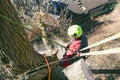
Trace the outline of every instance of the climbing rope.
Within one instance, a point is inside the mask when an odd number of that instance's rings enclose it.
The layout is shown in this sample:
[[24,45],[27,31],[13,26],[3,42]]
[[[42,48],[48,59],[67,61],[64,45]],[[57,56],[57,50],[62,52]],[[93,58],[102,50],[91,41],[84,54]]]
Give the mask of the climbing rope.
[[[120,54],[120,47],[119,47],[117,48],[116,48],[105,50],[92,52],[84,53],[79,56],[75,56],[71,58],[67,59],[63,59],[61,60],[55,61],[48,63],[50,65],[58,63],[62,61],[71,60],[79,57],[86,56],[95,55],[108,54]],[[47,65],[43,65],[43,66],[38,67],[28,72],[27,74],[31,74],[34,73],[34,72],[39,70],[45,67],[47,67]]]
[[95,55],[108,54],[120,54],[120,47],[116,48],[113,48],[111,49],[98,51],[86,53],[79,55],[82,56],[86,56]]
[[48,80],[50,80],[51,74],[51,70],[50,66],[46,57],[46,54],[44,52],[43,56],[45,60],[46,64],[48,68]]
[[81,51],[91,48],[95,47],[107,42],[120,38],[120,32],[116,34],[105,39],[95,43],[91,45],[80,50]]

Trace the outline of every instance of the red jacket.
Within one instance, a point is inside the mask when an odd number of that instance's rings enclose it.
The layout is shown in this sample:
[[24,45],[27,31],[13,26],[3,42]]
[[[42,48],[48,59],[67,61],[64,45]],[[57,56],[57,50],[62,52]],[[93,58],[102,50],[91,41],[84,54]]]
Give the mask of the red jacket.
[[[69,49],[69,51],[68,49],[63,57],[63,59],[65,59],[72,58],[77,51],[88,46],[88,44],[87,37],[83,34],[80,38],[76,39],[71,43],[73,44],[70,44]],[[63,67],[66,67],[72,63],[74,63],[67,60],[66,59],[63,63]],[[83,53],[89,52],[89,49],[85,50],[81,52]]]
[[68,57],[72,57],[75,53],[76,52],[80,49],[81,44],[81,40],[79,39],[76,40],[75,39],[69,47],[69,50],[67,50],[66,55]]
[[[74,40],[72,43],[71,45],[70,43],[69,50],[67,50],[66,55],[65,54],[64,59],[72,58],[74,55],[76,51],[78,51],[81,45],[81,40],[79,38],[78,40]],[[66,67],[71,64],[71,61],[65,60],[63,63],[63,67]]]

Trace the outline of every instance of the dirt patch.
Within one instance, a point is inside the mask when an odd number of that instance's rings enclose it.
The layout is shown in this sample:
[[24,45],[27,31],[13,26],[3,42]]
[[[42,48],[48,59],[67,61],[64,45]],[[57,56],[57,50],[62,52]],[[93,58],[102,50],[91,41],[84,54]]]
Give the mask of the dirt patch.
[[[120,57],[119,59],[120,55],[118,54],[113,55],[115,54],[111,55],[104,55],[94,56],[90,56],[87,61],[87,63],[90,67],[95,75],[94,76],[102,79],[103,80],[120,80],[118,79],[120,76],[120,63],[119,65],[120,61]],[[96,25],[100,28],[97,28],[94,30],[93,31],[88,37],[89,45],[90,45],[97,42],[102,40],[119,32],[120,32],[120,14],[119,16],[120,10],[120,2],[111,13],[106,15],[100,16],[99,18],[95,19],[100,22],[104,22],[103,24],[99,26],[100,25]],[[101,45],[97,47],[91,49],[91,51],[95,51],[109,49],[113,48],[118,47],[120,46],[120,39],[117,39]]]

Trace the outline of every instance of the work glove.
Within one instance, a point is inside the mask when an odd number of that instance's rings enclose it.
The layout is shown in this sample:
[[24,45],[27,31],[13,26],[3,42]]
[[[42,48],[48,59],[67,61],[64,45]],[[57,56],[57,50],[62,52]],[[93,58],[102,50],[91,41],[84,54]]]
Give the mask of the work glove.
[[74,56],[79,57],[81,57],[79,56],[83,53],[79,52],[76,52]]

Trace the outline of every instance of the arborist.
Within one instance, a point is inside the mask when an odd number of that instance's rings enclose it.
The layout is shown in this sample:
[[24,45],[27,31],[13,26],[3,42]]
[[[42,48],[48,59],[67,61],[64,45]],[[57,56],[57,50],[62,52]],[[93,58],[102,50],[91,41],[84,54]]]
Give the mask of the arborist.
[[[84,53],[89,52],[89,49],[85,50],[80,52],[80,48],[81,49],[88,46],[88,41],[86,35],[85,37],[85,33],[84,35],[83,32],[80,26],[78,25],[73,25],[68,28],[68,32],[67,32],[69,36],[69,37],[73,39],[71,43],[66,46],[67,49],[64,55],[63,54],[63,59],[68,59],[73,57],[77,55],[78,56],[80,56],[81,53]],[[76,61],[77,60],[66,60],[62,62],[62,66],[65,67],[66,67]],[[81,58],[83,58],[85,61],[86,57],[87,56],[85,56]]]

